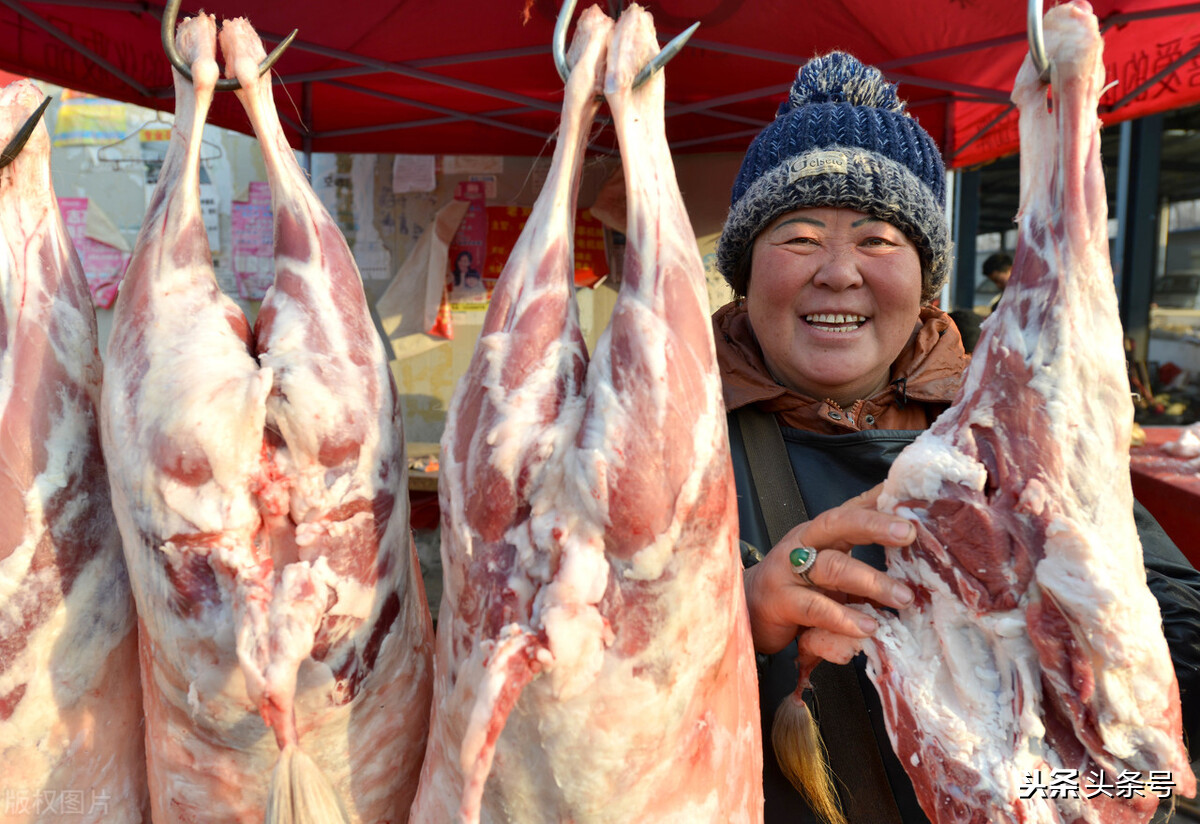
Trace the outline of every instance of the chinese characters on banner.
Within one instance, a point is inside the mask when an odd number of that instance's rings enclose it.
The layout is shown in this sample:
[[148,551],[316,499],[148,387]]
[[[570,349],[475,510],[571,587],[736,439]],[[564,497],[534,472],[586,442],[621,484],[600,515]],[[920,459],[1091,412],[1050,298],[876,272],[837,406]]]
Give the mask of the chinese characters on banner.
[[[1200,45],[1194,15],[1142,20],[1122,38],[1116,28],[1106,36],[1104,60],[1106,90],[1100,101],[1101,119],[1106,124],[1139,118],[1162,110],[1162,99],[1172,100],[1172,109],[1183,108],[1200,100],[1200,56],[1179,63],[1180,59]],[[1004,103],[963,101],[955,104],[954,128],[947,157],[948,164],[961,169],[1019,150],[1018,112]]]
[[231,225],[232,265],[240,297],[247,300],[262,300],[274,279],[273,240],[273,221],[270,190],[267,182],[256,181],[250,183],[248,201],[232,203]]
[[[606,256],[603,225],[585,209],[576,213],[574,240],[574,251],[575,263],[574,282],[577,287],[594,287],[610,274]],[[487,264],[484,269],[484,282],[490,289],[499,277],[510,254],[531,211],[529,207],[493,206],[487,208],[488,226]]]
[[85,197],[58,198],[59,207],[67,232],[79,256],[95,306],[106,309],[111,307],[115,300],[119,284],[131,256],[127,252],[87,236],[87,214],[89,199]]
[[452,304],[468,304],[462,308],[468,309],[476,305],[485,305],[489,294],[483,276],[488,238],[488,210],[486,206],[485,182],[480,181],[465,181],[457,184],[455,191],[455,200],[465,200],[470,204],[449,246],[447,284],[449,291],[449,299]]

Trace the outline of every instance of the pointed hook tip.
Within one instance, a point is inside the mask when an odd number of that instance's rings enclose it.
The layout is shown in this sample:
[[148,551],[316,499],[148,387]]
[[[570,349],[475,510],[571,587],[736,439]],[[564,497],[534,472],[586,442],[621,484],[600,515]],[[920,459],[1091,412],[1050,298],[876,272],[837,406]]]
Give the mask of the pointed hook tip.
[[698,20],[666,44],[660,51],[638,74],[635,78],[632,87],[636,89],[646,82],[653,74],[661,69],[682,50],[684,46],[699,27],[700,24]]
[[35,129],[45,111],[52,100],[52,96],[46,96],[38,106],[30,115],[10,140],[8,144],[0,152],[0,168],[6,167],[12,163],[20,153]]

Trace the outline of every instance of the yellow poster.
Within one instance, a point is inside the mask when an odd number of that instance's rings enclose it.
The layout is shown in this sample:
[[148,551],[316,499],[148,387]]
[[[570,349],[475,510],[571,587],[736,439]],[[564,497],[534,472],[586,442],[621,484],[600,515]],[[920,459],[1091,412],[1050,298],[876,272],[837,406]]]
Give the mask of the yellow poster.
[[63,90],[53,141],[55,147],[93,145],[105,145],[119,141],[124,137],[128,126],[126,104],[70,90]]

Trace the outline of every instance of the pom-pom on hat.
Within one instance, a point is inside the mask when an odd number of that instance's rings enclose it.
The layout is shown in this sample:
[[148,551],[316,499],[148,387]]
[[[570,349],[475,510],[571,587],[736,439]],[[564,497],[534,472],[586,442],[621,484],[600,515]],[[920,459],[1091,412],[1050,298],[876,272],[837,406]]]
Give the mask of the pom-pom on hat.
[[923,267],[922,301],[932,300],[940,291],[949,273],[951,243],[945,216],[945,171],[941,155],[931,137],[905,110],[905,104],[877,69],[868,67],[849,54],[834,52],[814,58],[800,68],[787,100],[780,107],[775,119],[755,138],[747,152],[732,191],[732,204],[717,248],[717,266],[738,295],[745,295],[749,276],[748,257],[754,238],[779,215],[797,208],[827,206],[852,208],[893,224],[915,243]]

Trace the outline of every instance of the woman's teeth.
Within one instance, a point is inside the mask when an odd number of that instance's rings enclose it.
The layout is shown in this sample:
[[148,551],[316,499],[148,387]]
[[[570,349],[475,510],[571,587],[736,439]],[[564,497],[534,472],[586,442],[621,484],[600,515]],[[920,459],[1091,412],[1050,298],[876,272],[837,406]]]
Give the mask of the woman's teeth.
[[831,331],[847,332],[855,330],[868,319],[864,316],[849,314],[810,314],[804,318],[810,325],[819,326]]

